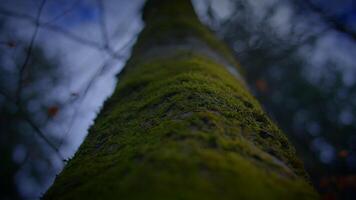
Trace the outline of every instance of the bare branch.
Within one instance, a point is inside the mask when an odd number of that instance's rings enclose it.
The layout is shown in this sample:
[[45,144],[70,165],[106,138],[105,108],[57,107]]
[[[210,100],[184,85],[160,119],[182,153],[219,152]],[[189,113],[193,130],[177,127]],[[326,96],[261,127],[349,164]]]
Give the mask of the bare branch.
[[[41,139],[45,141],[46,144],[55,151],[56,155],[62,160],[63,160],[63,156],[60,154],[59,150],[54,143],[53,143],[47,138],[45,134],[36,124],[30,117],[26,110],[19,104],[17,104],[19,111],[24,115],[22,115],[25,121],[29,123],[29,125],[33,128],[35,132]],[[11,102],[15,102],[17,100],[13,98],[5,92],[0,90],[0,94],[2,94],[7,100]]]
[[306,4],[311,11],[317,14],[332,28],[338,31],[347,35],[352,39],[355,41],[356,41],[356,32],[349,29],[346,25],[342,23],[338,20],[328,14],[321,8],[316,5],[309,0],[304,0],[303,2]]
[[[119,58],[113,57],[104,62],[101,67],[97,70],[91,78],[88,83],[85,87],[83,91],[83,94],[80,96],[79,101],[80,101],[78,106],[75,110],[74,113],[71,118],[70,123],[67,130],[65,132],[59,144],[59,148],[63,145],[64,141],[64,140],[70,132],[79,113],[79,111],[81,107],[80,106],[87,95],[87,94],[92,86],[93,86],[96,80],[105,70],[108,65],[115,59],[121,60]],[[134,37],[116,51],[116,53],[121,55],[123,51],[125,51],[132,42],[135,37]]]
[[71,7],[65,10],[60,14],[47,21],[45,24],[50,24],[58,20],[74,10],[77,5],[79,4],[80,0],[76,0],[72,5]]
[[109,37],[108,30],[106,25],[105,14],[105,9],[104,2],[102,0],[98,0],[95,2],[97,2],[100,12],[99,23],[102,37],[104,45],[106,48],[110,49]]
[[16,96],[16,103],[19,104],[20,102],[22,86],[23,76],[24,76],[24,72],[27,66],[30,59],[31,55],[34,45],[35,40],[39,30],[39,24],[42,11],[46,2],[46,0],[42,0],[42,1],[38,10],[36,18],[36,24],[34,32],[31,38],[29,46],[27,50],[26,56],[24,62],[20,68],[19,75],[18,83],[17,87]]
[[53,143],[48,139],[44,133],[28,115],[25,111],[24,113],[23,111],[25,119],[31,126],[36,132],[38,136],[46,142],[54,151],[58,157],[62,160],[64,160],[64,158],[61,154],[59,150],[54,143]]
[[29,22],[36,27],[32,36],[26,53],[25,60],[20,69],[19,84],[14,98],[4,94],[5,97],[10,101],[15,103],[23,114],[23,118],[27,121],[39,137],[45,141],[56,153],[62,160],[63,158],[59,150],[63,142],[63,141],[70,132],[79,112],[80,106],[77,107],[73,115],[68,128],[61,140],[58,147],[47,138],[45,133],[41,129],[34,121],[26,110],[22,108],[21,97],[22,84],[24,73],[29,62],[39,30],[42,28],[55,33],[60,34],[70,40],[107,53],[111,58],[105,61],[99,69],[95,73],[88,82],[84,89],[82,94],[79,99],[82,102],[85,98],[98,77],[104,72],[107,67],[114,59],[121,60],[127,58],[123,53],[132,42],[134,37],[120,48],[119,50],[115,50],[111,49],[108,31],[105,19],[105,6],[101,0],[97,0],[98,5],[101,13],[99,24],[104,45],[103,44],[81,37],[57,25],[52,24],[52,22],[59,19],[68,13],[72,11],[79,0],[74,3],[72,7],[66,10],[59,15],[46,22],[41,22],[41,16],[43,8],[47,0],[42,0],[38,11],[36,17],[30,15],[19,13],[2,8],[0,8],[0,14],[20,20],[24,20]]
[[45,29],[61,35],[66,37],[66,38],[84,45],[97,49],[101,51],[106,51],[109,55],[114,57],[118,59],[122,59],[125,57],[116,53],[112,50],[96,42],[83,38],[72,33],[58,26],[51,24],[47,23],[37,22],[36,21],[32,16],[24,14],[18,13],[1,8],[0,9],[0,14],[6,16],[24,20],[28,21]]

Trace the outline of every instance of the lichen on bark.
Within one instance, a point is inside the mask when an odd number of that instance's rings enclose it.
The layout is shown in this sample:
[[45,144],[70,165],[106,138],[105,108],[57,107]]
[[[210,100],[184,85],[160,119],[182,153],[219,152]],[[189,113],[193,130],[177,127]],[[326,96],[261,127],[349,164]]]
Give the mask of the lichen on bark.
[[[72,160],[71,159],[43,199],[316,199],[317,195],[307,180],[302,164],[296,156],[294,149],[289,143],[286,137],[268,117],[240,79],[232,75],[226,68],[225,63],[236,64],[227,48],[206,28],[199,22],[188,0],[149,0],[144,10],[144,18],[146,26],[139,38],[132,55],[120,77],[119,83],[113,95],[107,102],[91,128],[87,137]],[[179,21],[182,25],[167,26],[171,20]],[[210,52],[214,52],[222,57],[216,59]],[[201,41],[192,44],[191,38]],[[198,49],[209,48],[208,52]],[[168,51],[154,51],[158,48]]]

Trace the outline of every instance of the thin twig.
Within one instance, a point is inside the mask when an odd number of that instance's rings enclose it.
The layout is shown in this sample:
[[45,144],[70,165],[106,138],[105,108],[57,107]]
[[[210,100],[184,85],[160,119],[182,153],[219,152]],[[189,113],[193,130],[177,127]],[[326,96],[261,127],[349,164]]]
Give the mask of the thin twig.
[[0,9],[0,14],[8,17],[12,17],[16,19],[19,19],[24,20],[39,26],[44,29],[48,30],[66,37],[66,38],[79,43],[102,51],[106,51],[109,55],[117,58],[120,59],[124,58],[123,56],[119,55],[112,50],[104,46],[99,43],[83,38],[64,29],[56,25],[51,24],[47,23],[37,22],[36,21],[32,16],[24,14],[18,13],[1,8]]
[[61,154],[59,150],[59,148],[57,148],[55,144],[50,141],[45,135],[43,131],[37,126],[27,114],[27,113],[24,112],[24,115],[25,119],[37,133],[37,135],[47,143],[54,151],[58,157],[62,160],[64,160],[64,158]]
[[32,35],[26,54],[26,56],[24,62],[20,68],[19,74],[18,85],[17,90],[15,95],[15,99],[13,99],[8,95],[5,93],[0,91],[8,100],[15,102],[19,109],[23,114],[24,119],[26,120],[35,131],[39,137],[45,141],[55,152],[58,157],[62,159],[63,159],[63,157],[60,153],[57,147],[47,138],[43,132],[29,116],[25,109],[22,108],[21,96],[22,84],[23,76],[30,59],[34,45],[40,26],[39,24],[41,15],[45,4],[47,0],[42,0],[37,13],[35,24],[36,24],[34,32]]
[[43,24],[50,24],[58,20],[74,10],[77,5],[79,4],[80,0],[76,0],[72,5],[71,7],[65,10],[60,14],[56,16],[49,20],[45,23]]
[[307,5],[310,10],[320,16],[331,28],[347,35],[351,38],[356,41],[356,32],[350,29],[344,24],[336,19],[332,16],[328,14],[321,8],[309,0],[304,0],[305,5]]
[[105,14],[105,6],[102,0],[98,0],[95,2],[97,2],[100,12],[99,23],[102,37],[104,45],[106,48],[110,49],[109,37],[108,30],[106,25]]
[[[25,109],[19,104],[17,105],[19,109],[19,111],[24,115],[22,115],[25,121],[27,121],[30,125],[35,131],[39,137],[45,141],[55,152],[58,157],[62,160],[63,160],[63,156],[60,154],[59,150],[54,143],[53,143],[48,139],[44,133],[29,116]],[[2,94],[7,100],[11,102],[15,102],[17,100],[13,98],[5,92],[1,90],[0,89],[0,94]]]
[[[81,103],[85,98],[92,85],[94,85],[96,78],[102,74],[113,59],[121,60],[127,58],[122,52],[130,45],[132,40],[129,41],[124,45],[117,51],[112,50],[110,47],[109,34],[108,35],[105,19],[105,9],[102,1],[98,0],[98,4],[101,11],[100,24],[104,45],[81,37],[74,34],[58,26],[50,23],[58,19],[63,16],[71,10],[66,10],[65,12],[49,21],[45,22],[41,22],[41,14],[46,0],[42,0],[41,5],[37,14],[36,18],[26,14],[19,13],[1,8],[0,9],[0,14],[8,17],[12,17],[16,19],[25,20],[35,25],[35,30],[32,36],[26,56],[25,61],[20,70],[19,87],[18,91],[16,93],[16,99],[19,99],[17,104],[20,108],[21,104],[20,100],[21,90],[21,83],[23,79],[23,74],[29,62],[30,58],[37,35],[40,28],[44,28],[45,29],[61,35],[75,42],[106,52],[111,58],[106,61],[98,70],[89,81],[82,94],[80,99]],[[44,140],[56,153],[61,159],[63,158],[59,150],[62,144],[64,139],[69,133],[77,117],[80,106],[78,106],[73,116],[67,131],[66,131],[59,144],[58,147],[49,140],[43,132],[23,109],[21,110],[24,114],[25,119],[31,126],[36,132],[38,136]]]
[[[64,141],[64,140],[69,134],[70,133],[78,114],[81,107],[82,106],[80,106],[87,95],[87,94],[92,86],[94,85],[96,78],[100,76],[105,70],[106,66],[107,66],[115,59],[120,60],[119,58],[113,57],[112,58],[105,61],[102,65],[94,74],[84,89],[83,93],[80,98],[79,100],[80,100],[78,107],[77,106],[74,112],[74,113],[71,118],[70,123],[67,130],[65,132],[59,144],[59,148],[63,145]],[[125,44],[116,51],[116,53],[121,55],[123,51],[125,51],[132,42],[134,38],[134,37],[131,39]]]
[[32,35],[29,46],[27,50],[26,56],[24,62],[20,68],[19,75],[18,83],[17,87],[16,96],[16,103],[19,104],[21,99],[22,82],[23,80],[24,72],[29,62],[31,56],[35,41],[37,35],[40,27],[39,26],[40,19],[42,12],[43,9],[46,2],[46,0],[42,0],[42,1],[38,10],[36,18],[36,24],[34,32]]

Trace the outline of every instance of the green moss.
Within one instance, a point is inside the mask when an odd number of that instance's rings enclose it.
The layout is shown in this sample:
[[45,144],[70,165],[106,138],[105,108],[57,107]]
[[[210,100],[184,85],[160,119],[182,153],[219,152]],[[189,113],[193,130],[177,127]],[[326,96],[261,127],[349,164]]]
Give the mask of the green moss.
[[200,24],[187,0],[150,0],[146,7],[144,16],[147,25],[138,40],[132,57],[125,68],[125,72],[121,73],[119,83],[114,94],[106,103],[86,138],[73,159],[69,161],[62,173],[58,176],[54,184],[45,195],[43,199],[263,199],[316,199],[317,195],[307,181],[302,165],[296,157],[294,149],[290,146],[286,137],[266,115],[258,103],[251,95],[243,84],[234,77],[222,66],[206,56],[193,51],[177,51],[172,55],[163,54],[156,57],[142,58],[142,54],[169,40],[175,41],[194,36],[208,44],[228,59],[233,59],[220,42],[204,27]]
[[259,105],[243,86],[221,66],[206,58],[198,55],[181,53],[172,58],[156,59],[134,68],[123,76],[114,94],[107,103],[75,157],[68,164],[53,186],[48,192],[46,198],[51,199],[57,197],[61,199],[95,198],[148,199],[264,199],[312,199],[316,197],[311,186],[303,179],[304,173],[294,152],[283,135],[262,111]]
[[182,0],[172,3],[171,1],[163,0],[152,0],[145,6],[144,19],[146,23],[146,27],[142,32],[137,42],[134,52],[135,53],[141,52],[161,44],[170,43],[179,43],[179,41],[192,37],[202,41],[211,47],[211,49],[225,58],[227,62],[241,70],[230,49],[213,34],[214,33],[201,23],[195,14],[193,8],[190,3],[190,1]]

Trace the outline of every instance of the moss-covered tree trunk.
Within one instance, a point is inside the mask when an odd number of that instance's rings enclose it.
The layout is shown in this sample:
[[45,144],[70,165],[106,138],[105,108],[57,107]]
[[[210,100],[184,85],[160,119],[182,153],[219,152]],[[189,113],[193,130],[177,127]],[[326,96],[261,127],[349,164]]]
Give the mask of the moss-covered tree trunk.
[[191,4],[188,0],[149,0],[144,8],[143,17],[146,24],[134,48],[133,54],[120,76],[119,83],[113,95],[105,104],[104,108],[91,128],[87,137],[74,157],[68,164],[45,195],[44,199],[200,199],[316,199],[317,195],[308,183],[302,164],[296,157],[293,147],[288,142],[286,137],[266,115],[259,104],[250,94],[237,72],[238,67],[228,49],[205,27],[201,24],[195,14]]

